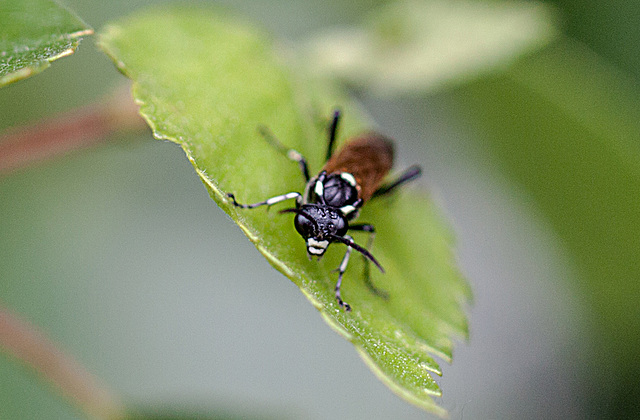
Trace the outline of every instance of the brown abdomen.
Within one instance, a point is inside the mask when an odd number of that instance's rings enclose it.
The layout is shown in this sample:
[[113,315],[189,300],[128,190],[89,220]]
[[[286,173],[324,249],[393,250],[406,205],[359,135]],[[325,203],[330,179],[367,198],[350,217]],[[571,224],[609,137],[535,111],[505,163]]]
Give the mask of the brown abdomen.
[[359,197],[365,202],[369,200],[393,165],[393,145],[389,139],[377,133],[367,132],[351,139],[326,163],[323,169],[329,174],[337,172],[347,172],[354,176],[359,187]]

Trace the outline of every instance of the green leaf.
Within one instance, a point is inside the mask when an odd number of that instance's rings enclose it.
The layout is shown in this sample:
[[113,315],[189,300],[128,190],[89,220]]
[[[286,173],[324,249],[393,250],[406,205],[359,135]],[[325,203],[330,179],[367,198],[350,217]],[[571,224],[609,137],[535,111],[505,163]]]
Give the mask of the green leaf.
[[546,50],[521,62],[499,77],[475,83],[456,93],[457,107],[477,133],[484,149],[493,156],[492,164],[524,187],[535,205],[551,224],[574,261],[579,277],[579,302],[589,305],[591,317],[588,322],[594,330],[597,346],[592,363],[603,367],[619,386],[617,390],[626,396],[633,395],[628,389],[637,384],[638,364],[637,349],[640,344],[640,260],[638,256],[638,239],[640,235],[640,98],[636,80],[630,79],[579,43],[564,39]]
[[[331,86],[310,80],[303,71],[292,71],[263,33],[233,19],[209,10],[173,8],[146,12],[108,27],[100,37],[100,45],[113,59],[120,70],[134,81],[133,94],[156,137],[173,141],[181,146],[217,204],[229,214],[272,265],[292,280],[321,313],[328,324],[353,343],[372,370],[393,390],[413,403],[441,415],[445,412],[430,397],[442,394],[430,373],[440,374],[440,369],[429,353],[450,361],[452,354],[452,336],[467,336],[467,324],[463,307],[470,298],[470,289],[456,269],[450,230],[432,201],[416,188],[366,205],[359,220],[374,223],[378,233],[373,252],[387,270],[387,274],[373,273],[373,281],[391,294],[388,302],[373,294],[362,281],[362,258],[353,257],[343,283],[343,297],[354,308],[349,314],[338,307],[333,291],[337,275],[332,270],[339,266],[345,247],[333,244],[321,262],[308,260],[304,243],[295,230],[290,216],[262,209],[240,211],[231,205],[225,193],[233,192],[241,202],[255,202],[286,192],[303,190],[304,183],[298,167],[267,144],[256,129],[264,124],[287,145],[307,156],[312,172],[320,169],[326,146],[326,123],[333,107],[340,104],[344,116],[339,135],[341,140],[368,127],[359,111]],[[356,242],[366,242],[366,236],[356,233]]]
[[369,15],[360,27],[332,30],[315,36],[308,45],[308,57],[317,72],[335,76],[351,84],[381,93],[420,94],[488,74],[507,67],[521,57],[545,46],[556,37],[555,16],[549,7],[542,3],[527,1],[449,1],[445,0],[405,1],[389,3]]
[[82,36],[92,34],[93,30],[72,13],[54,2],[47,0],[3,0],[0,4],[0,73],[0,87],[38,73],[49,67],[50,62],[73,53],[81,40]]

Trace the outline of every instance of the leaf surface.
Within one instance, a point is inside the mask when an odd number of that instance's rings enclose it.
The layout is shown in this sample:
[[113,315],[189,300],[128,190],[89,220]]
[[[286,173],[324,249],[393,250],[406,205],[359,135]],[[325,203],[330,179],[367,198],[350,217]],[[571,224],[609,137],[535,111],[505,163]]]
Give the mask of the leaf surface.
[[0,87],[38,73],[49,67],[50,62],[73,53],[83,36],[92,34],[93,30],[72,13],[54,2],[47,0],[3,0],[0,4],[0,73]]
[[[298,67],[284,61],[282,51],[270,42],[265,34],[230,17],[207,9],[185,9],[173,8],[145,12],[108,27],[100,37],[100,44],[122,72],[134,81],[133,94],[156,137],[173,141],[182,147],[216,203],[228,213],[271,264],[293,281],[320,312],[329,325],[354,344],[371,369],[394,391],[414,404],[441,415],[446,412],[430,398],[442,394],[431,373],[441,374],[433,355],[449,361],[452,355],[452,338],[468,335],[463,303],[470,299],[470,289],[456,268],[450,229],[431,199],[415,186],[393,196],[379,199],[366,205],[358,221],[375,223],[377,234],[373,252],[386,269],[385,275],[372,271],[375,284],[390,294],[388,301],[372,293],[362,280],[363,263],[359,255],[354,252],[343,283],[343,297],[354,309],[350,313],[339,308],[334,297],[335,269],[340,264],[345,248],[339,244],[332,245],[321,262],[308,260],[304,243],[293,227],[292,216],[278,214],[276,210],[294,205],[279,204],[272,211],[235,209],[225,195],[232,191],[241,203],[257,202],[287,192],[304,190],[304,181],[297,166],[267,144],[258,132],[258,126],[265,125],[285,144],[296,149],[308,158],[312,173],[320,169],[326,146],[326,126],[333,107],[339,105],[344,115],[339,134],[340,141],[371,126],[356,107],[330,85],[309,79]],[[367,235],[355,232],[355,241],[366,245]]]

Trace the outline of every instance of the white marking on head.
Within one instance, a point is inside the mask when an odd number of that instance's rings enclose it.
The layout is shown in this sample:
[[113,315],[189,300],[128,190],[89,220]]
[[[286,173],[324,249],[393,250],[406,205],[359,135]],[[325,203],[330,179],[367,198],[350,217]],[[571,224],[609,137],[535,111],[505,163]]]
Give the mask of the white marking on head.
[[341,178],[348,182],[350,185],[355,187],[357,184],[355,177],[351,174],[346,172],[342,172],[340,176],[341,176]]
[[322,248],[308,247],[307,249],[309,254],[318,255],[322,255],[325,251],[327,249]]
[[312,238],[308,238],[307,241],[307,246],[309,247],[325,249],[328,247],[329,243],[330,242],[326,240],[318,241]]

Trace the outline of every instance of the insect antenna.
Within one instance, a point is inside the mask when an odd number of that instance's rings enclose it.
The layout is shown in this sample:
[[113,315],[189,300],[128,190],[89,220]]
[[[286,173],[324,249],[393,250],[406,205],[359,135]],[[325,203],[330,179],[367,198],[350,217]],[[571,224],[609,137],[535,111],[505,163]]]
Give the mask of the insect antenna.
[[332,156],[335,143],[338,125],[341,113],[339,109],[335,109],[333,115],[332,122],[329,129],[329,141],[327,149],[326,158],[327,162]]
[[369,251],[357,244],[352,240],[347,238],[335,235],[330,235],[331,240],[340,242],[356,250],[362,254],[370,260],[379,268],[382,273],[386,272],[381,265]]

